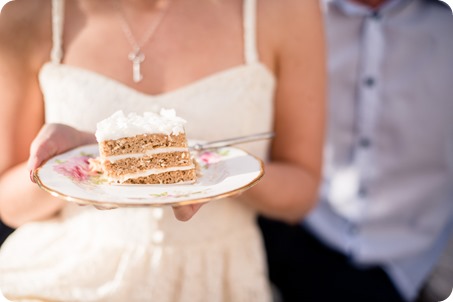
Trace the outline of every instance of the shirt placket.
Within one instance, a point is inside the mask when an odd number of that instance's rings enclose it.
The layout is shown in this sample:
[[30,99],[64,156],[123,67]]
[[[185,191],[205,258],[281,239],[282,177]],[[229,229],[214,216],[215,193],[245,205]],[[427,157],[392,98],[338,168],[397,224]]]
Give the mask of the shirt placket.
[[360,209],[360,216],[357,222],[351,225],[350,229],[351,237],[350,245],[353,254],[359,252],[358,242],[357,238],[360,234],[360,221],[365,218],[367,208],[369,205],[369,196],[370,192],[369,183],[373,176],[373,149],[377,117],[380,111],[380,70],[382,61],[384,44],[381,17],[379,13],[375,12],[365,17],[361,34],[362,51],[361,51],[357,106],[356,129],[356,133],[354,151],[354,163],[359,175],[359,180],[356,197],[357,204]]

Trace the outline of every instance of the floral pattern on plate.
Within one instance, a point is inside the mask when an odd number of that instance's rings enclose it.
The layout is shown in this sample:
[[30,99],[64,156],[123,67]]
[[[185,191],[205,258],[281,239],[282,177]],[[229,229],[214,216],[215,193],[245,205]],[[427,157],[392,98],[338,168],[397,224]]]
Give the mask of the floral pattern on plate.
[[261,160],[240,149],[229,147],[192,153],[200,168],[200,174],[196,182],[191,184],[153,185],[119,185],[109,184],[102,174],[99,162],[97,145],[86,145],[57,156],[50,160],[34,173],[39,186],[43,189],[54,195],[67,200],[81,203],[104,204],[113,204],[119,206],[137,206],[196,203],[229,196],[247,189],[256,183],[263,175],[263,164]]
[[88,154],[84,152],[80,152],[80,154],[74,157],[69,158],[65,160],[57,159],[55,160],[55,164],[53,167],[55,171],[60,174],[70,178],[74,182],[83,182],[81,183],[90,182],[96,184],[100,184],[106,182],[106,179],[102,177],[102,170],[98,161],[96,157],[92,154]]
[[203,169],[207,169],[211,166],[209,165],[216,163],[220,161],[222,157],[228,156],[229,150],[224,148],[220,149],[203,151],[194,153],[197,161]]

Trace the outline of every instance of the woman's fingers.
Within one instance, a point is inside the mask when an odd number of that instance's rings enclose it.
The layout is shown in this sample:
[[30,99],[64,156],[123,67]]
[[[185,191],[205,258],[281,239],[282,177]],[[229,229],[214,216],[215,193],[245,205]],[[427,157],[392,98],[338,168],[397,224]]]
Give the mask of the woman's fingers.
[[58,146],[56,142],[49,140],[43,140],[38,136],[31,146],[30,151],[30,156],[28,162],[28,170],[33,171],[36,169],[45,161],[58,153]]
[[56,155],[78,146],[85,143],[94,141],[94,137],[92,134],[83,132],[64,124],[45,124],[31,144],[30,149],[30,155],[27,166],[30,171],[36,170],[43,162]]
[[195,204],[180,206],[173,206],[173,208],[174,214],[177,219],[181,221],[186,221],[190,220],[193,216],[201,207],[204,203],[197,203],[199,204]]

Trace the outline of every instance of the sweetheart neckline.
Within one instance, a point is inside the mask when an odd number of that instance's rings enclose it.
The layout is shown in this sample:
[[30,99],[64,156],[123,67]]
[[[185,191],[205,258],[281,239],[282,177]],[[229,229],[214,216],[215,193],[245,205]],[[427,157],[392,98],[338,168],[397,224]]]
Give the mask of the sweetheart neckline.
[[154,94],[150,94],[140,91],[112,78],[106,76],[100,73],[87,69],[71,65],[64,64],[60,64],[49,62],[44,63],[39,72],[41,74],[43,70],[52,66],[72,70],[79,72],[84,73],[89,76],[95,77],[107,82],[115,85],[123,89],[140,95],[149,98],[163,98],[170,95],[178,94],[185,91],[192,89],[204,83],[216,78],[227,75],[233,72],[238,70],[242,70],[246,68],[255,66],[263,69],[268,76],[274,81],[275,77],[274,75],[266,65],[260,62],[253,63],[249,64],[243,64],[227,68],[210,74],[206,76],[172,90],[162,92]]

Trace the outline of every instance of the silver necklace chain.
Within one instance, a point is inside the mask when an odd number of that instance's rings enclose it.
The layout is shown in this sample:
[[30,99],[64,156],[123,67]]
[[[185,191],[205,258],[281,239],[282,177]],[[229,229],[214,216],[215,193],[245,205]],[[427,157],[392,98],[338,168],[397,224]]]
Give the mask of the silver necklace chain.
[[143,78],[143,75],[141,71],[141,63],[145,60],[145,56],[142,50],[146,43],[150,41],[153,35],[165,16],[167,11],[170,4],[170,0],[163,1],[161,0],[157,0],[156,5],[157,15],[152,21],[147,30],[140,41],[138,43],[132,32],[131,27],[125,16],[123,11],[121,8],[121,3],[117,0],[116,0],[117,8],[119,12],[122,30],[125,34],[126,38],[133,49],[128,55],[128,59],[132,62],[132,71],[133,81],[136,83],[140,82]]

